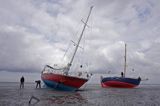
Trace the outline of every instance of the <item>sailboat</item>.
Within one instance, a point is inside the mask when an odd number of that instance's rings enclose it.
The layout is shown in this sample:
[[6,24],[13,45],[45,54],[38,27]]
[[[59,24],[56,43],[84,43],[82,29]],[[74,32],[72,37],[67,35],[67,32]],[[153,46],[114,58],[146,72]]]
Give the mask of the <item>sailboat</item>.
[[85,22],[83,22],[84,24],[82,31],[80,35],[77,43],[75,43],[76,45],[75,44],[75,49],[71,58],[70,62],[64,67],[53,67],[49,65],[46,65],[44,68],[41,73],[41,78],[43,81],[45,85],[49,87],[57,90],[68,91],[75,91],[77,90],[88,81],[91,76],[91,75],[85,72],[86,73],[79,72],[78,74],[74,75],[73,75],[70,73],[69,72],[71,67],[76,54],[84,32],[87,25],[87,23],[89,19],[93,6],[91,6],[90,9],[89,13]]
[[127,67],[126,60],[127,60],[126,57],[127,59],[126,53],[127,55],[127,50],[126,49],[127,45],[125,43],[125,49],[124,64],[124,72],[121,72],[121,77],[103,77],[105,78],[101,77],[101,86],[105,88],[109,87],[122,88],[132,88],[136,87],[140,84],[141,80],[141,78],[140,77],[136,78],[130,78],[125,76],[126,72],[126,65]]

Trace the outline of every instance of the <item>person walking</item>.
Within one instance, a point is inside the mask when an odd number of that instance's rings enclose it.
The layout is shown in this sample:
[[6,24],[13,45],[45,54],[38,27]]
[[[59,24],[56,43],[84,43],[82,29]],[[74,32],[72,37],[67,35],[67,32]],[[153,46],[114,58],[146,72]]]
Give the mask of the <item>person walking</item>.
[[20,78],[20,89],[23,88],[24,88],[24,82],[25,80],[23,76]]

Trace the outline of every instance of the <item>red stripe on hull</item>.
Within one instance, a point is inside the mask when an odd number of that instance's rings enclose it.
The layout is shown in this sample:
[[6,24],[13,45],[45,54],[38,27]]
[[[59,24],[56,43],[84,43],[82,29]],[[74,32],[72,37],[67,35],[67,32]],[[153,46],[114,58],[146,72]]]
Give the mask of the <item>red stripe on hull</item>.
[[69,76],[67,76],[59,74],[47,73],[43,73],[41,77],[42,77],[43,80],[48,80],[57,82],[62,83],[65,85],[77,88],[79,88],[85,83],[89,80],[87,79],[80,78]]
[[133,88],[137,86],[137,85],[132,84],[118,81],[107,81],[103,83],[101,81],[101,86],[105,88],[109,87],[122,88]]

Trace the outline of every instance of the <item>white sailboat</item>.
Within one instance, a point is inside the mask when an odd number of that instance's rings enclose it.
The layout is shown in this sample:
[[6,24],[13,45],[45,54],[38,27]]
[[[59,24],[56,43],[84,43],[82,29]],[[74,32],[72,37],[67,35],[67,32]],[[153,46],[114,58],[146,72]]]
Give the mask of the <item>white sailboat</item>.
[[[75,91],[79,89],[80,87],[88,81],[90,77],[89,76],[87,73],[79,73],[78,76],[74,76],[69,74],[70,69],[71,67],[76,54],[79,47],[79,45],[83,36],[83,34],[87,25],[87,23],[89,19],[93,6],[91,6],[90,9],[88,16],[85,22],[84,21],[84,25],[81,33],[79,37],[78,41],[75,46],[76,46],[74,52],[70,61],[65,67],[61,67],[57,68],[56,67],[52,67],[48,65],[45,66],[41,74],[41,77],[46,86],[53,88],[57,90],[71,91]],[[83,76],[82,78],[82,74],[85,74],[87,75],[83,75]]]

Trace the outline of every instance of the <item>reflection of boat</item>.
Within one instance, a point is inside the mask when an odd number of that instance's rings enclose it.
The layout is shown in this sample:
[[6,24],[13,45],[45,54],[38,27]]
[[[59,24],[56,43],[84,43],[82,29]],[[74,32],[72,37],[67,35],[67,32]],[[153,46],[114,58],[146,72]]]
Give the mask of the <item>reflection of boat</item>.
[[[71,73],[69,73],[70,69],[72,64],[77,51],[82,37],[85,29],[87,25],[88,20],[91,13],[93,7],[91,7],[87,18],[85,22],[83,22],[84,24],[84,26],[80,36],[76,45],[75,50],[72,57],[70,61],[67,65],[68,66],[63,67],[59,68],[61,67],[56,68],[58,67],[52,67],[48,65],[45,66],[43,71],[42,72],[41,77],[44,83],[49,87],[59,90],[70,91],[74,91],[78,89],[84,84],[88,81],[89,77],[88,73],[83,73],[81,72],[77,75],[71,75]],[[81,67],[82,69],[82,66]]]
[[87,103],[87,99],[86,99],[82,96],[80,96],[82,95],[78,93],[75,93],[71,94],[59,94],[61,95],[57,94],[56,93],[56,97],[55,94],[53,97],[53,95],[49,98],[47,98],[48,102],[52,103],[53,105],[53,103],[58,104],[76,104],[74,103],[78,104]]
[[103,78],[102,76],[101,81],[101,86],[104,87],[110,87],[125,88],[133,88],[139,85],[141,81],[141,80],[140,76],[139,78],[127,78],[125,77],[126,69],[126,65],[127,67],[126,62],[126,43],[125,45],[125,61],[124,68],[124,72],[121,73],[122,76],[120,77],[105,77]]

